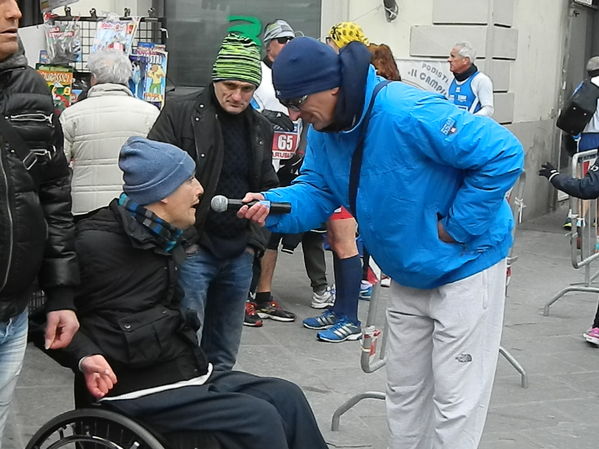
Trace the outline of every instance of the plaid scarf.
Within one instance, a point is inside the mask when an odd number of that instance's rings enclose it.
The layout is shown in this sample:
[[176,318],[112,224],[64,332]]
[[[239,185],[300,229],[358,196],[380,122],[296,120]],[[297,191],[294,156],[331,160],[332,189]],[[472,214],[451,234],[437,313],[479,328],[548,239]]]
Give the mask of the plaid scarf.
[[157,242],[160,247],[167,252],[171,252],[177,245],[183,233],[183,231],[173,226],[169,223],[159,217],[151,211],[138,204],[133,201],[123,192],[118,199],[118,204],[130,212],[134,219],[156,236]]

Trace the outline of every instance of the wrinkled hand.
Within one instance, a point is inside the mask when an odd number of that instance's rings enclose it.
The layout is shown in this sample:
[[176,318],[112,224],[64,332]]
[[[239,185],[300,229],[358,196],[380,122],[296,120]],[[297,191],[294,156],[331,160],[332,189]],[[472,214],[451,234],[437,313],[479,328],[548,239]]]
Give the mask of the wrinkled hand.
[[294,130],[294,124],[287,115],[281,112],[277,111],[268,110],[264,109],[261,113],[264,117],[268,119],[272,124],[277,126],[284,130],[289,132]]
[[[244,218],[255,222],[261,226],[264,226],[265,222],[270,210],[266,205],[257,203],[250,207],[245,205],[240,208],[237,213],[237,218]],[[242,202],[247,203],[256,200],[260,201],[264,200],[264,196],[259,193],[247,193],[242,200]]]
[[559,174],[559,172],[551,163],[547,162],[542,165],[540,170],[538,171],[539,176],[543,176],[547,178],[549,181],[554,176],[558,174]]
[[80,369],[83,373],[88,391],[97,399],[104,397],[113,387],[117,383],[117,379],[110,365],[102,355],[92,355],[83,358],[80,363]]
[[444,228],[443,224],[439,220],[437,223],[438,233],[438,235],[440,240],[446,243],[456,243],[456,242],[447,232]]
[[79,323],[75,312],[71,310],[59,310],[50,312],[47,315],[47,320],[45,334],[45,349],[59,349],[64,348],[69,345],[73,337],[79,328]]

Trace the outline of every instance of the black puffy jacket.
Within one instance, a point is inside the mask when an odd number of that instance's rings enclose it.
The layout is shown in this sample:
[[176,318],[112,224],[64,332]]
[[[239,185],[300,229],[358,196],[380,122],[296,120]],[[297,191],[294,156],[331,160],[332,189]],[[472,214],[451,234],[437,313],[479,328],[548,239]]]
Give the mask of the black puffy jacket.
[[79,359],[94,354],[102,354],[114,370],[119,381],[110,392],[110,396],[190,379],[207,373],[208,363],[198,344],[195,331],[189,326],[180,309],[175,256],[182,261],[185,257],[182,248],[176,247],[174,254],[164,252],[156,242],[156,238],[113,199],[108,207],[100,209],[77,223],[76,247],[80,262],[82,283],[76,295],[77,315],[81,326],[68,348],[50,352],[56,360],[77,372]]
[[31,149],[46,149],[50,151],[51,157],[28,172],[5,135],[0,135],[0,321],[4,321],[22,311],[26,306],[37,277],[40,285],[48,297],[47,310],[73,309],[73,288],[80,281],[74,248],[74,227],[71,212],[70,182],[67,164],[62,148],[63,138],[58,119],[55,115],[52,99],[45,82],[36,71],[27,66],[22,50],[0,63],[0,112]]
[[[202,232],[210,206],[210,202],[215,193],[223,165],[225,165],[222,132],[211,88],[206,88],[201,92],[177,98],[168,99],[165,106],[148,135],[149,139],[170,143],[186,151],[196,162],[196,176],[204,188],[204,194],[197,210],[195,228],[198,232]],[[272,124],[250,106],[249,113],[252,164],[250,168],[249,188],[251,192],[260,192],[278,186],[278,179],[272,164],[272,141],[273,137]],[[270,232],[252,222],[249,225],[248,243],[259,252],[264,251]]]

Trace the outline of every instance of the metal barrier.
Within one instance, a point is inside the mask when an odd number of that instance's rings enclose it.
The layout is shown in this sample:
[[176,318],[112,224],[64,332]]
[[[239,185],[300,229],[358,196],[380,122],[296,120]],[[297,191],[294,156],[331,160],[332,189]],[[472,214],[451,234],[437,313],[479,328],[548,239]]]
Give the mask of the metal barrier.
[[[362,370],[366,373],[371,373],[385,366],[386,326],[386,319],[382,329],[378,329],[375,324],[379,308],[381,281],[374,284],[372,296],[370,300],[366,322],[363,331],[360,362]],[[513,236],[515,236],[517,226],[522,220],[522,213],[525,206],[523,201],[526,177],[523,171],[517,183],[506,196],[510,204],[514,220]],[[374,399],[385,400],[385,392],[369,391],[353,396],[337,408],[333,414],[331,424],[331,431],[339,430],[340,419],[342,415],[364,399]],[[499,352],[520,374],[522,388],[528,388],[528,377],[526,371],[514,356],[500,345]],[[506,293],[512,265],[518,258],[510,252],[507,262],[506,281]],[[370,267],[379,280],[383,278],[381,271],[372,258],[370,258]]]
[[[526,172],[522,172],[516,184],[508,193],[507,198],[511,209],[514,222],[512,233],[513,240],[515,243],[516,235],[517,226],[522,222],[523,209],[526,207],[524,203],[524,195],[526,180]],[[502,346],[499,346],[499,352],[512,366],[521,375],[521,388],[528,388],[528,377],[526,371],[514,356]],[[507,297],[507,291],[511,277],[513,264],[517,261],[518,257],[513,254],[513,244],[507,259],[506,278],[506,299]]]
[[[383,367],[385,363],[386,332],[384,332],[386,325],[386,321],[380,330],[375,325],[379,307],[382,274],[380,269],[371,256],[370,261],[370,268],[379,280],[373,287],[372,295],[370,300],[366,322],[363,331],[361,345],[361,355],[360,362],[362,370],[366,373],[371,373]],[[336,432],[339,428],[340,417],[357,404],[364,399],[385,399],[385,392],[368,391],[353,396],[336,409],[332,417],[331,430]]]
[[[569,234],[572,266],[576,269],[584,268],[584,281],[571,284],[557,293],[544,307],[543,315],[548,317],[551,306],[562,297],[571,292],[599,293],[599,285],[594,284],[594,280],[599,276],[599,272],[592,274],[591,269],[591,263],[599,258],[599,254],[596,250],[597,238],[597,200],[583,200],[570,196],[569,201],[569,216],[573,227]],[[597,155],[597,149],[576,153],[572,159],[572,177],[582,178]]]

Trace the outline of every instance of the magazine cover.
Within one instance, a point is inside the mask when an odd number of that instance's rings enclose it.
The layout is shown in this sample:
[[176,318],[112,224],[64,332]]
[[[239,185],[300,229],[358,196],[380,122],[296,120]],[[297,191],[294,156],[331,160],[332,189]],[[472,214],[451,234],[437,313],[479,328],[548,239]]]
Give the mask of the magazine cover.
[[55,107],[61,111],[63,110],[71,104],[71,94],[73,82],[73,69],[69,67],[46,64],[36,64],[36,69],[46,81],[53,97]]
[[92,48],[91,53],[106,49],[118,49],[130,54],[131,52],[133,41],[140,19],[139,17],[134,17],[129,20],[120,20],[117,14],[112,13],[103,20],[97,23],[97,27],[96,34]]
[[148,64],[148,56],[136,54],[135,53],[128,56],[132,64],[132,76],[129,82],[129,88],[135,97],[144,100],[144,90],[146,77],[146,73]]
[[[139,42],[136,50],[135,55],[144,59],[138,60],[140,73],[140,77],[144,78],[139,80],[140,85],[143,86],[143,99],[161,109],[164,105],[166,92],[166,79],[168,54],[164,45],[145,42]],[[142,69],[142,64],[146,66]]]

